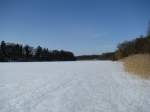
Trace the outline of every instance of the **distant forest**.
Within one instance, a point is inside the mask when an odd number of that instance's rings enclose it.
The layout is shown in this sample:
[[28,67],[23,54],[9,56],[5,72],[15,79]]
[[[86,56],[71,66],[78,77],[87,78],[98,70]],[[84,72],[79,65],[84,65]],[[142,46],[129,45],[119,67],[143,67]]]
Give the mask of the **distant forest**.
[[28,45],[23,46],[23,45],[16,43],[18,44],[13,43],[9,43],[9,42],[2,41],[0,45],[0,61],[3,62],[9,62],[14,61],[18,62],[23,61],[21,62],[36,61],[72,61],[76,60],[76,58],[72,52],[61,50],[50,50],[47,48],[43,48],[40,46],[39,46],[36,48],[32,47]]
[[100,55],[84,55],[78,56],[76,57],[78,61],[79,60],[115,60],[114,57],[114,52],[109,52],[107,53],[103,53]]
[[50,50],[47,48],[43,48],[40,46],[39,46],[35,48],[28,45],[23,46],[23,45],[20,44],[10,43],[3,41],[1,42],[0,47],[0,62],[9,62],[13,61],[18,62],[39,61],[66,61],[85,60],[118,60],[131,55],[138,54],[150,54],[150,34],[146,36],[141,36],[133,40],[129,41],[125,41],[121,43],[117,46],[117,50],[113,52],[102,53],[101,55],[89,55],[73,56],[75,55],[71,52],[62,50]]

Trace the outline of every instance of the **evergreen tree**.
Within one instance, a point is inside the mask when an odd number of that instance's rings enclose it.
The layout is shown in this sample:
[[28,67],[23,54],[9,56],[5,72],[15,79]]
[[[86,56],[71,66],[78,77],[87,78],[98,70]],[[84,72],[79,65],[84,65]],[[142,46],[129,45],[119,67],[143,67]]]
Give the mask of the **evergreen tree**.
[[41,60],[42,58],[42,47],[40,46],[39,45],[36,49],[35,56],[36,60]]
[[2,40],[1,45],[2,56],[6,56],[6,50],[5,52],[6,47],[6,44],[4,40],[3,42]]
[[32,53],[33,49],[32,51],[33,48],[28,45],[24,46],[24,55],[26,59],[30,60],[31,59],[33,55]]

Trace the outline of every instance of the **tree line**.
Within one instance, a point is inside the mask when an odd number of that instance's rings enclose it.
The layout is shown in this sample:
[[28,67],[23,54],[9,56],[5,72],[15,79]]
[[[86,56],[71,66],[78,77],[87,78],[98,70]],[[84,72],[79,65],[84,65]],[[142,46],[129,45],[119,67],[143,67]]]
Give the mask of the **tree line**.
[[115,60],[114,53],[115,52],[106,52],[108,53],[104,53],[97,55],[85,55],[77,56],[77,60]]
[[116,60],[129,56],[135,54],[150,54],[150,35],[146,35],[148,36],[141,36],[133,40],[129,41],[124,41],[123,43],[119,44],[116,51],[115,52],[115,56]]
[[69,51],[59,50],[50,50],[47,48],[43,48],[40,46],[39,46],[35,48],[31,46],[27,45],[23,46],[22,44],[8,43],[10,42],[1,41],[0,46],[0,61],[6,62],[15,61],[72,61],[76,60],[76,58],[73,53]]

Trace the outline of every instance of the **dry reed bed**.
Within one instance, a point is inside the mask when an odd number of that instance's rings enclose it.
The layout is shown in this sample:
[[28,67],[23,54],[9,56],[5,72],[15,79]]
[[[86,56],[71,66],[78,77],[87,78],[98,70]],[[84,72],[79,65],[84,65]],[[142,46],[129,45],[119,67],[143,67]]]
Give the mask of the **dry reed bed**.
[[130,73],[135,74],[141,77],[142,78],[149,78],[150,76],[150,55],[146,54],[139,54],[137,55],[133,55],[125,58],[121,60],[123,63],[126,71]]

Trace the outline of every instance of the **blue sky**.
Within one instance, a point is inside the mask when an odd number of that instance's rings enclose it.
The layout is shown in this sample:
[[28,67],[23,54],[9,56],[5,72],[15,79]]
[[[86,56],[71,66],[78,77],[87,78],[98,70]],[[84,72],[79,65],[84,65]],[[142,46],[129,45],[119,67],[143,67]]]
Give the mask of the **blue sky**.
[[52,49],[61,49],[73,51],[76,55],[85,54],[99,54],[105,52],[112,51],[116,49],[117,44],[125,40],[129,40],[134,38],[140,35],[145,35],[147,30],[148,24],[150,20],[150,0],[0,0],[0,40],[4,40],[6,41],[31,45],[35,47],[38,45]]

